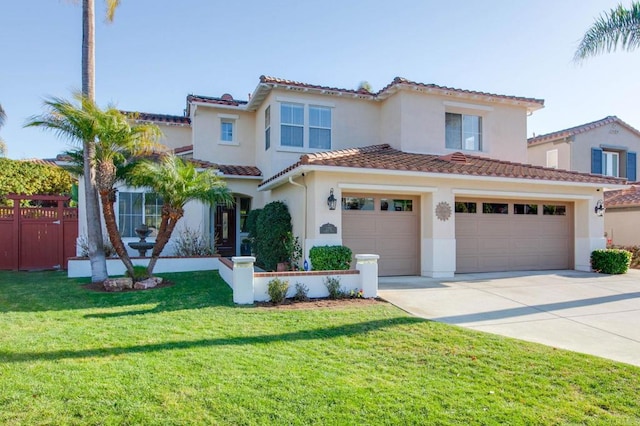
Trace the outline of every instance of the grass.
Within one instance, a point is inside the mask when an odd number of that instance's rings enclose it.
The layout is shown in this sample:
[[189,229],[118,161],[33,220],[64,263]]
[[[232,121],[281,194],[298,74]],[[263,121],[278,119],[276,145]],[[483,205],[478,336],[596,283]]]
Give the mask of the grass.
[[0,424],[256,424],[608,424],[640,424],[640,368],[584,355],[417,319],[387,304],[327,309],[279,310],[233,306],[231,292],[215,272],[164,274],[177,285],[143,292],[97,293],[81,288],[82,281],[67,279],[63,272],[27,273],[0,272]]

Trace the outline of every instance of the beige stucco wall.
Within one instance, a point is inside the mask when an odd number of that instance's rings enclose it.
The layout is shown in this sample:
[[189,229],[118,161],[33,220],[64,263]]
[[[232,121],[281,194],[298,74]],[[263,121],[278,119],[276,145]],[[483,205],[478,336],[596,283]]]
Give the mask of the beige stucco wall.
[[604,231],[606,232],[607,238],[611,240],[612,244],[616,245],[633,246],[640,245],[640,226],[637,225],[640,223],[640,208],[608,208],[605,213],[604,218]]
[[186,146],[192,143],[191,137],[192,139],[191,127],[186,125],[182,126],[168,125],[160,123],[156,123],[162,132],[162,136],[159,142],[164,145],[172,149]]
[[[194,158],[219,164],[234,165],[245,165],[252,166],[256,165],[255,154],[255,114],[251,112],[207,106],[198,105],[192,113],[193,141],[194,149],[193,154]],[[221,120],[227,118],[235,119],[235,140],[231,143],[220,141],[220,130]]]
[[565,139],[562,140],[532,145],[528,147],[528,163],[544,167],[547,167],[547,152],[553,150],[558,150],[558,169],[571,170],[571,142]]

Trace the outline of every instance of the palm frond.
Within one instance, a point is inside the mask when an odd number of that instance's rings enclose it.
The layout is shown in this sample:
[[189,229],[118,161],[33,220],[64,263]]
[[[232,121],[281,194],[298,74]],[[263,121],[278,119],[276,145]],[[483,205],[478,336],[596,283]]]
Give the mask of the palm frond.
[[633,2],[630,9],[626,9],[621,5],[607,13],[602,14],[587,31],[583,37],[574,55],[574,62],[580,62],[589,57],[598,55],[602,53],[615,51],[619,47],[624,50],[630,51],[640,46],[640,2]]

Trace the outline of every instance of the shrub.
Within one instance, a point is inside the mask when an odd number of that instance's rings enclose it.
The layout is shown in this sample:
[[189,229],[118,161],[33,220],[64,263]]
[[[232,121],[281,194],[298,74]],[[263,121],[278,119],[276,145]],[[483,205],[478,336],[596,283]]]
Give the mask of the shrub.
[[256,239],[257,251],[256,256],[258,265],[269,271],[276,270],[277,264],[283,262],[288,262],[290,254],[287,250],[286,242],[288,233],[292,232],[291,218],[287,206],[282,202],[277,201],[267,204],[258,216],[256,229],[257,235]]
[[295,285],[295,293],[293,297],[294,300],[299,301],[307,301],[309,300],[308,293],[309,289],[305,284],[297,282]]
[[337,277],[328,277],[324,279],[324,283],[328,291],[329,295],[329,299],[341,299],[346,297],[346,292],[342,288],[340,284],[340,279]]
[[180,257],[199,256],[209,256],[215,252],[211,247],[209,236],[204,235],[198,230],[190,228],[185,226],[180,232],[175,242],[175,255]]
[[[88,238],[86,234],[82,234],[77,238],[76,242],[80,252],[80,257],[89,257],[89,249]],[[115,249],[112,245],[110,240],[105,231],[103,231],[103,250],[106,258],[116,257]]]
[[134,272],[132,276],[128,271],[127,271],[126,275],[130,277],[135,282],[142,281],[148,278],[149,278],[149,273],[148,275],[147,267],[138,265],[134,265],[133,268]]
[[263,209],[255,209],[250,211],[247,217],[245,226],[248,233],[248,236],[252,243],[256,242],[257,234],[257,225],[258,219]]
[[634,269],[640,269],[640,246],[619,246],[615,245],[607,248],[611,248],[620,249],[626,250],[632,253],[632,257],[630,267]]
[[632,253],[626,250],[616,249],[600,249],[592,252],[591,257],[591,266],[594,271],[609,274],[623,274],[627,272],[631,262]]
[[276,278],[273,279],[268,282],[268,293],[272,302],[275,304],[279,304],[283,302],[286,298],[289,287],[288,281],[283,280]]
[[13,206],[13,201],[5,198],[5,194],[12,193],[31,195],[36,194],[70,194],[73,185],[76,180],[65,170],[59,167],[39,164],[27,161],[14,160],[6,158],[0,158],[0,205],[4,205]]
[[287,261],[289,262],[289,266],[291,270],[300,270],[301,268],[300,261],[302,257],[302,248],[299,237],[294,237],[292,233],[288,232],[286,236],[285,243],[285,248],[288,255]]
[[345,246],[330,246],[315,246],[311,248],[309,256],[312,266],[312,270],[348,270],[350,267],[352,255],[352,250]]

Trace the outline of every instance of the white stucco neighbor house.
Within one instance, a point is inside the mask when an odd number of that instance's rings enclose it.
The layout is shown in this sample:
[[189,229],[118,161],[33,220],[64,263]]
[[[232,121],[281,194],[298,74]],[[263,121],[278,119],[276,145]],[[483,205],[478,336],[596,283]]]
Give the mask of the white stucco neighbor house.
[[[603,218],[594,211],[606,188],[621,189],[624,179],[527,165],[527,116],[544,106],[543,100],[445,87],[397,78],[377,93],[329,87],[263,76],[248,100],[240,102],[228,94],[218,97],[188,95],[185,114],[180,116],[140,113],[137,120],[157,123],[165,134],[164,141],[176,154],[195,160],[201,167],[214,167],[227,182],[237,201],[234,208],[189,204],[184,224],[208,235],[216,235],[221,256],[238,256],[241,239],[247,234],[243,224],[249,211],[276,199],[285,202],[291,213],[295,235],[303,242],[305,254],[315,245],[344,244],[357,253],[380,254],[379,275],[416,275],[446,277],[465,272],[560,269],[590,270],[590,251],[605,247]],[[121,187],[117,205],[121,231],[126,238],[132,237],[135,224],[157,220],[159,205],[153,194],[145,194]],[[328,202],[330,198],[337,200],[333,210]]]
[[[532,164],[581,172],[588,172],[599,175],[624,178],[630,183],[637,181],[637,154],[640,150],[640,131],[615,116],[608,116],[603,119],[554,132],[533,137],[528,139],[528,159]],[[609,243],[616,245],[640,245],[640,228],[636,225],[640,219],[640,199],[637,194],[637,186],[607,192],[604,199],[606,210],[604,217],[604,232]]]

